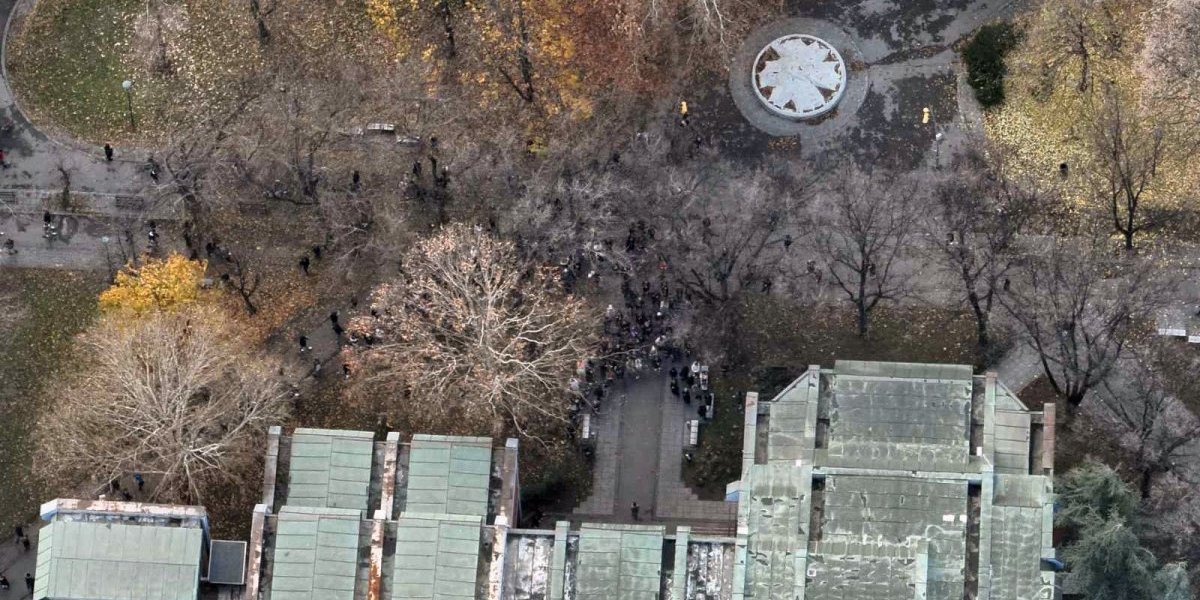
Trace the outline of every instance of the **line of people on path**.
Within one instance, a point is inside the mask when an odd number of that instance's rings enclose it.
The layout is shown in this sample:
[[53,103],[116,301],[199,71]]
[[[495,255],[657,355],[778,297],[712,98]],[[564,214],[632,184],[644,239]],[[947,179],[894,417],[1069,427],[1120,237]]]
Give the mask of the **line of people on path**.
[[[23,527],[19,525],[14,527],[15,542],[20,544],[25,552],[29,551],[31,547],[30,540]],[[28,593],[32,593],[34,589],[35,578],[32,574],[27,572],[24,577],[24,579]],[[12,586],[4,573],[0,573],[0,591],[8,591]]]

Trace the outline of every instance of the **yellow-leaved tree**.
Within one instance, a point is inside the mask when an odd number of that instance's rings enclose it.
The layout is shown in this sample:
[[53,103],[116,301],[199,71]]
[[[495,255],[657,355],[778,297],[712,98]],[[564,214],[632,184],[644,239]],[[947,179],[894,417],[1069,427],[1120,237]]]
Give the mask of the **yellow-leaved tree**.
[[169,310],[195,302],[201,298],[201,285],[207,266],[205,262],[190,260],[178,254],[172,254],[164,259],[148,259],[139,267],[129,265],[117,274],[113,285],[99,296],[100,309],[106,313],[123,312],[139,315],[155,310]]

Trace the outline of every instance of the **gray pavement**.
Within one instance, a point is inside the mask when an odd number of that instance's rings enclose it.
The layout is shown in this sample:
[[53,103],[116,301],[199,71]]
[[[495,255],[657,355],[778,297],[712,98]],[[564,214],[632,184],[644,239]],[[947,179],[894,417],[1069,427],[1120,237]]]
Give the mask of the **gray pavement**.
[[[120,265],[120,243],[115,240],[130,230],[137,250],[145,250],[145,221],[174,219],[177,213],[158,200],[163,196],[145,169],[148,154],[116,147],[113,161],[106,161],[101,144],[85,145],[67,138],[54,139],[34,127],[21,112],[8,81],[6,69],[0,79],[0,149],[4,149],[6,166],[0,167],[0,242],[11,240],[16,244],[17,255],[0,255],[0,267],[9,266],[34,268],[100,269],[109,267],[115,254]],[[29,4],[13,0],[0,0],[0,37],[0,65],[4,65],[4,50],[10,30],[9,23],[14,10],[21,10]],[[49,239],[42,236],[42,214],[47,210],[53,212],[57,234]],[[163,247],[179,245],[179,239],[166,239],[168,228],[162,228]],[[135,210],[128,208],[138,202],[117,202],[117,197],[138,198],[143,207]],[[63,190],[69,187],[68,201],[63,201]]]
[[25,534],[29,537],[31,544],[29,551],[24,550],[22,546],[16,542],[12,531],[3,532],[3,541],[0,545],[0,571],[9,581],[11,588],[6,591],[0,591],[0,600],[18,600],[32,597],[31,593],[27,592],[24,577],[26,573],[36,574],[35,569],[37,549],[37,536],[33,526],[26,525]]
[[[117,193],[139,193],[151,182],[143,168],[147,155],[117,147],[113,162],[105,161],[101,143],[90,148],[72,140],[55,140],[34,128],[21,112],[8,81],[6,66],[7,60],[2,60],[3,76],[0,80],[0,123],[11,118],[12,129],[0,132],[0,148],[4,149],[9,167],[0,170],[0,187],[9,187],[43,189],[61,189],[63,185],[62,169],[70,174],[72,190]],[[0,0],[0,17],[3,21],[0,43],[0,58],[5,59],[10,18],[15,10],[25,10],[30,3],[13,0]],[[120,81],[114,81],[113,86],[120,85]]]
[[647,521],[656,511],[656,482],[659,478],[659,439],[662,433],[662,405],[667,394],[667,378],[650,371],[639,380],[633,380],[630,374],[623,390],[625,398],[622,407],[622,426],[618,456],[618,480],[615,498],[616,511],[628,511],[634,501],[640,506],[640,518]]
[[638,381],[627,375],[627,381],[615,385],[606,403],[606,411],[595,417],[599,429],[593,482],[592,495],[578,506],[572,515],[578,519],[612,522],[633,522],[630,508],[634,501],[639,505],[639,520],[643,522],[708,524],[711,532],[729,533],[736,518],[736,506],[732,503],[699,500],[682,478],[685,423],[696,416],[695,404],[687,405],[669,392],[669,378],[663,373],[648,371]]

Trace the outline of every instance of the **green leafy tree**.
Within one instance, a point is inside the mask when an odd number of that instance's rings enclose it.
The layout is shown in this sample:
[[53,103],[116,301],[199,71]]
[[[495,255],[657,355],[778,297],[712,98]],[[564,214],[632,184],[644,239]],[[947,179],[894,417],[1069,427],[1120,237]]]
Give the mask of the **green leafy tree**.
[[1127,523],[1131,520],[1138,503],[1137,496],[1121,478],[1108,466],[1094,462],[1089,462],[1070,471],[1058,483],[1059,511],[1057,517],[1060,525],[1084,528],[1110,520]]
[[1071,569],[1068,579],[1069,586],[1080,590],[1088,600],[1157,600],[1156,559],[1150,551],[1142,547],[1136,535],[1122,519],[1112,518],[1107,520],[1095,521],[1085,529],[1081,539],[1064,550],[1063,555]]
[[1185,562],[1167,563],[1160,569],[1155,578],[1158,589],[1158,599],[1163,600],[1191,600],[1190,582]]

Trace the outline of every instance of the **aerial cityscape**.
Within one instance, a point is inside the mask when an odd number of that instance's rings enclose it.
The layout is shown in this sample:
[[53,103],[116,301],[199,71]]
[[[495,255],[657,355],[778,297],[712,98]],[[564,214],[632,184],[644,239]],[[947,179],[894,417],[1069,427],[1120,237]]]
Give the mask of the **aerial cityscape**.
[[1188,600],[1200,550],[1200,87],[1200,0],[2,0],[0,39],[0,600]]

